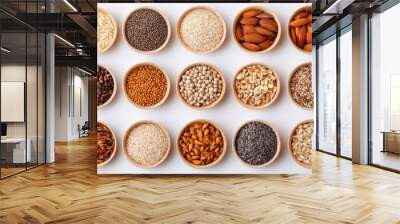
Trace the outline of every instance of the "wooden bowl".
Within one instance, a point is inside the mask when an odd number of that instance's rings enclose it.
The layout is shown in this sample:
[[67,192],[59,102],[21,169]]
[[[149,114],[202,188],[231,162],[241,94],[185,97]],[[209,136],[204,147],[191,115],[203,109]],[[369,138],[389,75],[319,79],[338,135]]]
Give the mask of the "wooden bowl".
[[295,134],[296,130],[300,125],[310,123],[314,123],[314,120],[310,119],[309,120],[305,120],[295,126],[292,130],[290,134],[288,145],[289,143],[289,145],[288,149],[289,153],[294,161],[298,164],[306,168],[311,169],[312,165],[312,163],[308,164],[305,163],[300,161],[294,156],[292,147],[292,143],[293,135]]
[[[280,40],[281,39],[282,31],[281,25],[279,20],[276,14],[270,10],[260,6],[251,6],[241,10],[235,17],[232,28],[233,39],[234,39],[236,44],[242,49],[247,52],[254,53],[264,53],[269,51],[276,47]],[[236,26],[241,18],[241,15],[245,12],[252,9],[256,9],[261,10],[266,13],[272,16],[275,22],[277,23],[278,29],[277,35],[272,45],[269,47],[263,50],[257,51],[252,51],[242,46],[239,40],[237,40],[235,33]]]
[[[267,107],[271,105],[275,102],[279,95],[280,91],[280,80],[278,74],[269,66],[262,63],[250,63],[240,68],[236,74],[233,80],[233,89],[234,95],[238,102],[245,107],[251,109],[262,109]],[[237,94],[236,87],[235,88],[236,78],[243,69],[249,66],[253,66],[251,65],[261,65],[266,67],[272,71],[275,75],[277,79],[277,90],[275,95],[270,102],[267,103],[259,106],[255,106],[247,104],[242,101]]]
[[[314,110],[314,107],[311,108],[305,107],[297,102],[293,97],[292,94],[290,86],[291,81],[294,75],[297,71],[297,70],[303,66],[307,65],[311,65],[311,62],[307,62],[299,65],[290,73],[287,85],[288,90],[288,94],[290,97],[290,98],[295,104],[304,109],[312,111]],[[315,105],[315,102],[314,103]]]
[[[152,63],[147,62],[145,63],[140,63],[133,66],[129,69],[128,70],[124,76],[124,92],[126,97],[129,101],[131,103],[135,106],[142,109],[149,109],[157,107],[164,103],[167,99],[169,95],[170,91],[170,82],[169,77],[166,72],[156,65]],[[138,104],[131,99],[127,93],[126,82],[127,78],[131,71],[138,67],[142,66],[146,66],[145,65],[153,66],[159,69],[163,72],[165,79],[166,77],[167,85],[167,90],[162,100],[156,104],[149,106],[146,107]]]
[[113,92],[110,98],[105,102],[101,105],[97,106],[98,110],[99,109],[106,106],[107,105],[111,102],[112,102],[116,95],[117,91],[117,82],[115,76],[110,70],[103,66],[98,64],[97,66],[102,68],[108,71],[110,74],[112,76],[114,85]]
[[[262,120],[251,120],[242,124],[239,128],[235,133],[234,137],[232,141],[232,148],[234,153],[239,160],[245,165],[252,168],[258,168],[267,166],[273,163],[278,157],[280,153],[281,149],[281,141],[278,133],[275,128],[274,128],[268,123]],[[238,136],[237,136],[240,130],[246,125],[252,122],[259,122],[264,124],[270,127],[274,132],[276,136],[277,140],[277,149],[275,154],[273,158],[267,162],[263,164],[257,165],[253,165],[249,164],[241,159],[238,154],[236,148],[236,140]]]
[[288,34],[290,41],[295,47],[296,48],[301,51],[305,53],[309,54],[313,51],[306,51],[302,48],[300,48],[292,38],[291,33],[290,25],[289,27],[290,22],[292,22],[294,17],[300,12],[306,9],[310,9],[311,13],[312,12],[312,8],[311,3],[310,5],[304,6],[296,10],[291,16],[289,20],[289,22],[287,26],[288,30]]
[[[226,38],[226,25],[225,21],[221,15],[215,10],[209,7],[205,6],[196,6],[191,8],[190,8],[183,13],[179,18],[176,27],[176,37],[177,35],[179,41],[184,48],[196,54],[200,54],[202,55],[210,53],[214,51],[215,51],[221,47]],[[188,14],[194,10],[198,10],[196,9],[204,9],[212,12],[219,18],[222,23],[223,27],[223,34],[219,44],[215,47],[214,48],[207,51],[197,51],[193,49],[184,42],[180,34],[181,24],[183,20],[186,16]]]
[[[162,50],[168,43],[170,39],[171,35],[171,27],[168,18],[162,13],[158,10],[152,7],[144,6],[146,7],[140,7],[135,9],[129,13],[124,22],[123,27],[123,35],[125,40],[130,48],[139,53],[149,54],[153,54],[158,52]],[[126,25],[128,18],[130,18],[131,15],[138,10],[142,10],[140,9],[147,9],[152,10],[158,13],[162,16],[165,21],[167,25],[168,32],[167,37],[164,43],[158,48],[151,51],[146,51],[140,50],[132,46],[129,42],[125,31]]]
[[[125,155],[132,164],[137,167],[142,168],[151,168],[156,167],[163,163],[169,155],[171,146],[171,142],[170,137],[167,131],[162,125],[157,122],[152,121],[148,120],[143,120],[135,123],[128,128],[125,133],[123,141],[123,150]],[[144,165],[139,163],[133,158],[128,154],[128,150],[126,145],[130,132],[134,129],[143,124],[151,124],[156,126],[160,128],[164,133],[167,137],[168,141],[168,147],[167,151],[162,159],[156,163],[151,165]]]
[[118,30],[117,25],[114,18],[112,16],[107,10],[98,7],[97,10],[98,11],[100,11],[110,18],[113,24],[113,28],[115,29],[115,33],[113,35],[111,43],[105,48],[101,50],[97,48],[97,52],[99,53],[103,53],[107,51],[113,46],[116,41],[118,34]]
[[[223,75],[214,65],[207,63],[194,63],[184,68],[180,74],[177,78],[176,85],[176,90],[182,102],[193,109],[199,110],[208,109],[213,107],[219,103],[223,98],[226,92],[226,83],[225,79]],[[183,97],[180,92],[179,83],[182,77],[188,69],[198,65],[205,65],[210,67],[217,71],[219,74],[223,83],[222,90],[220,97],[217,100],[210,104],[206,106],[197,107],[195,106],[190,105]]]
[[117,149],[117,139],[115,134],[111,128],[102,122],[101,121],[97,121],[97,125],[99,124],[103,125],[111,132],[111,136],[112,136],[114,142],[114,146],[113,151],[110,157],[105,161],[103,163],[97,164],[97,167],[101,167],[109,163],[114,157],[116,153]]
[[[222,130],[212,122],[208,120],[204,119],[197,119],[199,120],[194,120],[187,124],[180,132],[178,136],[176,144],[177,144],[177,153],[184,162],[190,166],[194,167],[195,168],[200,168],[200,169],[213,167],[222,161],[226,153],[227,149],[227,143],[226,138]],[[198,122],[207,122],[215,127],[215,128],[219,130],[223,139],[223,144],[224,144],[222,153],[218,158],[218,159],[209,164],[205,165],[198,165],[194,164],[189,161],[183,156],[180,148],[179,141],[185,129],[192,125],[193,123],[197,123]]]

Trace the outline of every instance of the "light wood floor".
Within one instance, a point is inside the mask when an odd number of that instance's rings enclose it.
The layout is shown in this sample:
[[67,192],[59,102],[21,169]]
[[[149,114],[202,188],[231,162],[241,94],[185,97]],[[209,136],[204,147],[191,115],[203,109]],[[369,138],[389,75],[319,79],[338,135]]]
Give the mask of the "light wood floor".
[[381,170],[373,167],[353,165],[348,161],[320,153],[315,154],[314,173],[310,175],[270,176],[159,176],[155,177],[137,176],[96,176],[95,144],[93,137],[83,141],[57,145],[57,162],[51,165],[43,166],[4,180],[0,182],[0,223],[175,223],[326,223],[368,223],[379,224],[400,223],[400,175]]

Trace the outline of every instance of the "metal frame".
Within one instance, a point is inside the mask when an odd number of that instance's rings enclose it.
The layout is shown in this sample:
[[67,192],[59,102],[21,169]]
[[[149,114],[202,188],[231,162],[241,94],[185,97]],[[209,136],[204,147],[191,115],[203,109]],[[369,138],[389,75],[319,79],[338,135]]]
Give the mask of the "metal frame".
[[[47,46],[46,33],[44,33],[42,44],[44,44],[44,49],[39,53],[39,33],[43,33],[24,23],[25,30],[21,33],[25,33],[25,71],[24,100],[24,106],[25,134],[25,152],[26,152],[27,148],[28,128],[27,93],[28,67],[27,69],[28,61],[28,38],[29,30],[35,31],[36,35],[36,81],[36,97],[37,101],[36,104],[39,105],[39,68],[38,70],[39,62],[39,54],[45,54],[42,56],[44,60],[44,67],[42,71],[43,80],[42,81],[44,85],[44,96],[42,108],[47,108],[47,82],[45,81],[47,76],[47,62],[46,58],[47,52]],[[37,106],[36,111],[36,140],[37,144],[36,151],[36,162],[28,164],[33,166],[28,166],[27,157],[27,152],[25,155],[25,168],[22,170],[3,177],[2,169],[0,167],[0,180],[2,180],[24,172],[31,169],[38,167],[47,163],[47,127],[47,112],[48,111],[44,110],[44,116],[42,121],[44,124],[44,137],[43,135],[44,142],[43,149],[44,155],[42,155],[44,160],[41,164],[39,162],[39,107]],[[0,53],[0,68],[1,66],[2,57]],[[2,32],[0,32],[0,44],[1,40]],[[37,12],[39,8],[38,5],[36,5]],[[0,82],[1,80],[1,68],[0,70]],[[1,154],[1,144],[0,146],[0,156]],[[3,12],[5,10],[0,10]],[[27,5],[24,6],[27,7]],[[46,9],[47,12],[47,6]]]
[[[316,106],[317,104],[316,111],[316,125],[317,123],[316,132],[316,150],[321,152],[351,161],[352,158],[342,155],[341,151],[341,111],[340,102],[341,104],[340,87],[341,78],[340,49],[340,37],[346,32],[341,31],[346,31],[347,32],[351,23],[349,25],[343,28],[337,27],[337,32],[320,42],[326,41],[328,42],[332,41],[336,41],[336,84],[335,82],[336,88],[336,153],[329,152],[319,148],[319,127],[318,129],[319,123],[319,106],[318,108],[319,93],[319,43],[317,46],[316,51],[316,85],[317,101]],[[334,35],[336,36],[333,38],[331,37]]]
[[368,51],[367,57],[368,65],[367,72],[368,88],[368,96],[367,94],[368,101],[367,105],[368,109],[368,126],[367,124],[368,130],[368,165],[385,170],[393,172],[400,174],[400,170],[373,163],[373,152],[372,129],[372,103],[373,105],[372,99],[372,95],[373,91],[372,86],[372,33],[372,25],[371,21],[373,17],[373,13],[382,13],[400,3],[400,0],[390,0],[381,6],[377,8],[372,11],[368,11],[368,18],[367,23],[368,29],[367,33],[368,33],[367,37]]

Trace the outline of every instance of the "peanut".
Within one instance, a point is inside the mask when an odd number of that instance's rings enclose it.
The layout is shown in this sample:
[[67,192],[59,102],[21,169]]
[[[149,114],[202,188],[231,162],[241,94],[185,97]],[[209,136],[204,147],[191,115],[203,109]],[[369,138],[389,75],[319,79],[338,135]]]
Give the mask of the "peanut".
[[210,164],[214,162],[219,159],[223,152],[224,148],[224,142],[220,132],[215,126],[206,121],[195,121],[195,122],[186,127],[183,131],[179,138],[178,146],[183,157],[188,161],[195,165],[202,166]]

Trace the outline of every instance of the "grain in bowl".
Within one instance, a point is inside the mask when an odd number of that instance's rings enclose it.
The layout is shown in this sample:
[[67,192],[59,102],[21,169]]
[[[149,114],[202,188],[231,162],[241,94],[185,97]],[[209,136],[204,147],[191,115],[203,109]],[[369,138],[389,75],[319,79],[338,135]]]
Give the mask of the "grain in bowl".
[[209,64],[201,63],[197,63],[191,65],[184,69],[180,76],[178,78],[177,84],[177,88],[179,95],[184,102],[189,105],[193,108],[198,109],[205,108],[209,108],[217,104],[222,98],[224,94],[225,90],[225,81],[222,74],[213,66]]
[[312,72],[311,63],[307,63],[297,66],[289,78],[288,88],[289,90],[289,94],[292,100],[298,105],[306,109],[313,109],[314,105],[314,97],[312,87]]
[[108,50],[114,43],[116,39],[117,35],[117,27],[114,18],[107,12],[103,9],[99,8],[97,10],[97,50],[100,54]]
[[312,160],[312,141],[314,128],[314,124],[313,120],[306,120],[297,125],[292,131],[289,142],[289,151],[291,155],[295,160],[298,163],[302,166],[307,168],[311,168]]
[[225,39],[226,33],[226,26],[225,22],[221,16],[214,10],[211,9],[211,8],[199,6],[201,7],[195,7],[188,10],[179,18],[177,26],[177,35],[181,43],[188,49],[193,52],[203,54],[212,52],[219,48],[222,44]]
[[234,79],[233,85],[234,93],[239,102],[247,107],[252,108],[263,108],[268,106],[274,102],[278,96],[280,88],[280,82],[277,74],[271,69],[265,65],[261,64],[251,64],[244,67],[239,70]]
[[147,63],[143,63],[132,67],[125,76],[124,84],[125,92],[130,102],[137,106],[141,108],[150,108],[155,107],[161,104],[165,101],[168,96],[170,88],[170,84],[168,76],[159,68],[155,65]]
[[155,122],[151,121],[141,121],[132,125],[126,132],[124,138],[124,149],[125,153],[128,158],[135,166],[143,168],[149,168],[157,166],[161,164],[167,157],[170,150],[170,139],[167,131],[159,124]]

